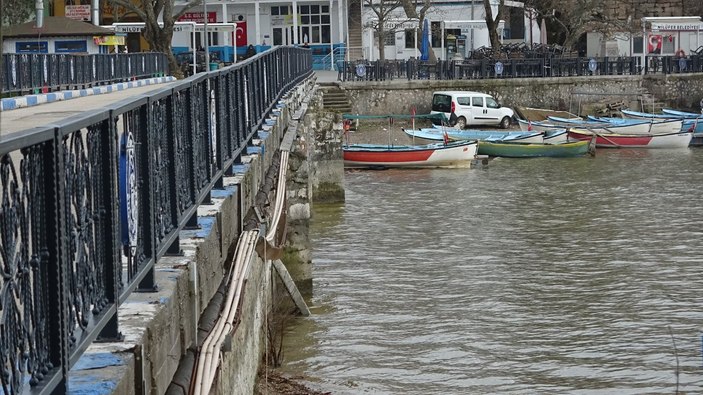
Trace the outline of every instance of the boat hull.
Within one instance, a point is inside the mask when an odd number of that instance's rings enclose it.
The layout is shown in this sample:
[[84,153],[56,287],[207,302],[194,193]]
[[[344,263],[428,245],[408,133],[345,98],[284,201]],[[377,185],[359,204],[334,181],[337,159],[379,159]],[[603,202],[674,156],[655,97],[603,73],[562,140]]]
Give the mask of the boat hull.
[[576,157],[585,155],[589,153],[589,140],[570,142],[559,144],[535,144],[513,143],[502,143],[479,141],[478,153],[481,155],[487,155],[497,157],[526,158],[545,157]]
[[425,128],[421,129],[402,129],[406,134],[411,137],[432,141],[443,141],[445,138],[445,131],[447,137],[451,140],[461,141],[462,140],[505,140],[538,143],[543,142],[542,133],[536,132],[517,132],[495,131],[469,130],[462,130],[446,128]]
[[477,141],[459,141],[446,144],[433,144],[418,146],[393,146],[358,144],[343,147],[344,167],[349,168],[446,168],[469,167],[477,154]]
[[[688,147],[691,141],[693,134],[692,132],[682,132],[663,134],[635,135],[617,134],[602,134],[596,132],[596,146],[600,148],[683,148]],[[574,140],[590,140],[593,136],[593,132],[588,130],[579,130],[573,129],[569,131],[569,139]]]
[[637,119],[597,118],[589,120],[582,120],[564,119],[551,117],[550,121],[555,124],[564,127],[569,127],[592,130],[597,133],[628,134],[638,135],[647,134],[654,134],[675,133],[682,130],[683,121],[680,119]]

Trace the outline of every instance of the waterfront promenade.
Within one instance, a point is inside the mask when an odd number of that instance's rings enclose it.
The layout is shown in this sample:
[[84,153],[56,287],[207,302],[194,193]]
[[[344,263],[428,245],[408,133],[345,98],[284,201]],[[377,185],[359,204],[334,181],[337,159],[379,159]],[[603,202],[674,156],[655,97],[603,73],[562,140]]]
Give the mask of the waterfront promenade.
[[[198,348],[211,328],[198,325],[228,273],[229,259],[240,235],[259,225],[253,209],[259,193],[270,193],[269,173],[278,174],[283,136],[295,135],[296,114],[314,82],[310,52],[292,48],[276,48],[229,68],[203,73],[178,81],[41,104],[36,96],[26,102],[30,107],[0,112],[0,162],[3,229],[0,239],[0,266],[6,275],[0,282],[0,288],[15,290],[0,297],[0,307],[5,313],[6,339],[0,347],[0,364],[5,367],[4,393],[112,393],[117,394],[166,393],[182,362]],[[262,300],[270,291],[266,273],[271,263],[252,256],[257,263],[249,278],[238,337],[231,340],[234,353],[224,354],[208,372],[226,367],[218,377],[205,377],[204,394],[215,388],[238,388],[242,394],[252,387],[263,349],[259,341],[262,321],[268,312]],[[264,207],[255,213],[269,217],[269,210]]]
[[[49,124],[64,120],[83,112],[101,109],[111,104],[156,90],[172,87],[178,81],[167,81],[109,92],[57,101],[3,111],[0,111],[0,137],[15,132]],[[334,71],[320,70],[315,72],[315,76],[318,83],[335,82],[338,74]]]

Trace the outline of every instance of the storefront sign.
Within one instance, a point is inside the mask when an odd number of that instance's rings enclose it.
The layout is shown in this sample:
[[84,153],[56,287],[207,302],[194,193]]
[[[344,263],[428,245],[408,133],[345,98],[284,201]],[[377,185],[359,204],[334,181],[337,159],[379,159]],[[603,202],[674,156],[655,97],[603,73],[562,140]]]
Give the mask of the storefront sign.
[[651,22],[651,30],[654,31],[697,31],[701,29],[701,24],[697,23],[671,23]]
[[126,39],[125,41],[125,36],[94,36],[93,39],[94,43],[98,45],[105,45],[109,46],[114,45],[125,45]]
[[[178,19],[178,21],[189,22],[204,23],[203,12],[187,12]],[[208,12],[208,23],[217,23],[217,12]]]
[[90,5],[65,5],[65,16],[71,19],[85,21],[91,21],[91,16]]
[[55,52],[60,53],[82,53],[87,52],[87,42],[84,40],[70,40],[60,41],[56,40],[54,43]]
[[48,41],[29,41],[27,42],[19,42],[15,43],[15,53],[48,53]]

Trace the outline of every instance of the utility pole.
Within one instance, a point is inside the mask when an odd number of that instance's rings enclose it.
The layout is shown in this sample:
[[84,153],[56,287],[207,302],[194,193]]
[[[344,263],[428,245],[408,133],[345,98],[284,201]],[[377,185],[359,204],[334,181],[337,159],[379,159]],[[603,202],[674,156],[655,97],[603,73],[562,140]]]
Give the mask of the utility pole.
[[208,22],[207,0],[203,0],[203,16],[204,38],[204,43],[205,65],[205,71],[209,71],[210,63],[209,55]]

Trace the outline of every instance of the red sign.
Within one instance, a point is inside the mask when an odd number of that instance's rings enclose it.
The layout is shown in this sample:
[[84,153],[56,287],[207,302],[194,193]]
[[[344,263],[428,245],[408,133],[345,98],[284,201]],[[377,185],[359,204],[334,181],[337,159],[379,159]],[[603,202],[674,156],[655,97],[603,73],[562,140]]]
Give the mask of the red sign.
[[[203,12],[187,12],[181,16],[177,21],[187,22],[204,23]],[[208,12],[208,23],[217,23],[217,12]]]
[[648,44],[647,49],[649,54],[660,54],[662,49],[662,35],[652,34],[650,34],[648,38]]
[[65,17],[76,20],[82,20],[91,21],[91,14],[90,5],[65,5]]
[[236,21],[236,28],[234,33],[231,34],[236,37],[235,44],[237,47],[242,46],[247,46],[247,25],[246,21]]

